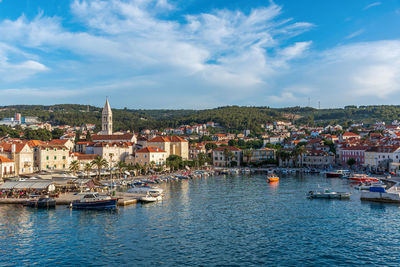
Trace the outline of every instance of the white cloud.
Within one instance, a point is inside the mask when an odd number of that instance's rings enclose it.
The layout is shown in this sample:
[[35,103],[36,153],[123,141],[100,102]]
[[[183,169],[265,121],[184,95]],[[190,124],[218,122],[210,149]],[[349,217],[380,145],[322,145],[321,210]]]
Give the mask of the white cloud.
[[363,33],[364,33],[365,30],[364,29],[360,29],[360,30],[354,32],[346,36],[345,39],[351,39],[360,35]]
[[[290,60],[301,57],[308,49],[312,42],[298,42],[293,45],[283,46],[281,41],[300,34],[314,26],[309,22],[295,22],[291,19],[278,19],[282,12],[281,7],[272,3],[267,7],[253,9],[248,15],[240,11],[218,10],[209,13],[193,14],[185,16],[186,21],[160,19],[158,15],[176,8],[166,0],[154,0],[150,1],[136,0],[127,1],[115,0],[106,1],[94,0],[74,0],[71,5],[72,14],[87,30],[79,32],[72,31],[63,27],[61,18],[44,16],[42,12],[32,20],[28,20],[24,15],[15,20],[4,20],[0,22],[0,42],[5,42],[23,51],[34,51],[38,55],[63,53],[67,51],[78,58],[73,75],[79,72],[79,67],[89,79],[104,82],[104,76],[117,77],[126,80],[145,74],[152,80],[156,80],[161,84],[157,90],[162,94],[162,84],[174,84],[178,81],[197,81],[197,86],[215,88],[214,97],[224,96],[228,99],[239,99],[243,94],[256,93],[262,88],[269,87],[271,80]],[[62,57],[49,67],[39,62],[41,57],[37,56],[36,61],[28,59],[15,65],[31,71],[42,72],[51,68],[53,72],[61,71],[59,64],[66,60]],[[179,84],[173,90],[185,94],[186,88]],[[189,96],[198,92],[187,92]]]
[[400,96],[400,41],[381,41],[349,44],[341,46],[318,53],[314,51],[313,58],[304,65],[296,67],[296,71],[291,73],[292,77],[288,85],[294,88],[298,87],[309,88],[303,92],[285,89],[282,91],[292,93],[293,97],[286,97],[287,101],[284,101],[284,97],[276,98],[287,104],[296,104],[294,97],[308,97],[320,100],[333,106],[351,104],[373,104],[379,102],[387,103],[388,102],[395,104],[395,100]]
[[[85,29],[77,32],[63,26],[63,19],[40,14],[31,20],[22,15],[17,20],[0,20],[0,64],[1,96],[22,94],[43,97],[50,101],[52,97],[71,102],[99,97],[99,105],[105,95],[114,95],[120,105],[132,107],[172,107],[192,107],[201,108],[219,105],[249,103],[269,105],[298,105],[308,98],[320,100],[324,106],[343,104],[361,103],[371,101],[387,101],[400,97],[400,45],[400,41],[385,41],[348,44],[321,51],[315,50],[312,41],[302,40],[290,43],[289,39],[315,27],[311,23],[282,18],[282,8],[274,4],[245,13],[238,10],[217,10],[207,13],[185,15],[182,20],[171,20],[159,15],[176,9],[167,0],[134,0],[126,1],[74,0],[70,6],[75,22]],[[360,34],[361,30],[349,35],[348,40]],[[13,82],[25,82],[22,86]],[[34,87],[38,89],[22,89]]]
[[377,1],[379,2],[374,2],[364,7],[364,10],[366,10],[373,7],[378,6],[382,4],[382,2],[381,2]]

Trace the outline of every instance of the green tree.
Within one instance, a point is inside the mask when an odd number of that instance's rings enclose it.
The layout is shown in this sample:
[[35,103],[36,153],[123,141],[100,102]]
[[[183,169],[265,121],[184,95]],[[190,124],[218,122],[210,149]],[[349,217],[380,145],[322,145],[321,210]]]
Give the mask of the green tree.
[[56,128],[52,130],[51,135],[52,133],[52,138],[54,139],[58,139],[64,135],[65,131],[59,128]]
[[76,174],[80,169],[80,165],[79,161],[75,160],[71,162],[70,165],[69,170],[72,171],[73,175],[76,176]]
[[223,152],[225,159],[225,166],[229,166],[229,164],[228,164],[231,160],[234,155],[232,151],[231,150],[226,148],[226,150],[225,148]]
[[352,169],[352,166],[356,164],[356,160],[354,158],[350,158],[347,162],[347,166],[348,164]]
[[102,168],[106,168],[108,167],[108,163],[107,160],[106,160],[100,156],[98,156],[92,161],[92,165],[97,167],[98,175],[98,180],[100,180],[101,176],[101,172]]
[[246,150],[243,152],[243,155],[246,159],[246,163],[248,167],[253,153],[251,150]]
[[86,163],[84,167],[84,171],[87,173],[87,177],[89,180],[90,173],[93,167],[93,164],[91,163]]
[[117,164],[117,166],[119,174],[119,178],[120,180],[122,176],[122,172],[124,172],[127,168],[128,167],[126,163],[123,161],[119,161]]
[[91,142],[92,141],[92,137],[90,132],[88,129],[86,136],[86,141],[90,141]]
[[215,143],[207,143],[205,146],[206,150],[209,151],[207,150],[212,150],[218,147]]
[[176,170],[182,167],[183,167],[183,162],[182,157],[181,157],[177,155],[171,155],[166,159],[167,167],[168,165],[171,169],[172,170]]

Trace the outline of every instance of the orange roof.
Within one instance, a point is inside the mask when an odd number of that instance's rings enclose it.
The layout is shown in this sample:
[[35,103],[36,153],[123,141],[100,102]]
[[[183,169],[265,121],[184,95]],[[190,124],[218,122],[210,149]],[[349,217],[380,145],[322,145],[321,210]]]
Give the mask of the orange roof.
[[167,152],[157,147],[145,147],[137,151],[135,152],[137,153],[160,153]]
[[149,140],[148,142],[186,142],[188,141],[178,136],[170,136],[166,137],[158,136]]
[[347,132],[342,135],[344,136],[358,136],[360,135],[351,132]]
[[14,161],[3,156],[0,156],[0,162],[3,163],[7,163],[14,162]]
[[26,142],[28,143],[27,144],[31,147],[36,147],[45,143],[39,140],[30,140]]
[[24,148],[26,144],[22,143],[18,143],[15,142],[11,143],[1,143],[0,146],[1,147],[3,148],[3,151],[7,152],[11,152],[12,148],[13,143],[15,146],[15,152],[17,153],[21,152],[23,148]]
[[64,145],[69,141],[71,140],[67,139],[52,139],[49,143],[49,144],[54,145]]

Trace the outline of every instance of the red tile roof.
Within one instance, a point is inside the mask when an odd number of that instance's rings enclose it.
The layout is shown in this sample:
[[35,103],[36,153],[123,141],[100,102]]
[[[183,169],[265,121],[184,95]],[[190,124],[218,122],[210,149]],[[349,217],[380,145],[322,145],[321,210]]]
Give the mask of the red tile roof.
[[135,152],[137,153],[160,153],[167,152],[157,147],[145,147],[137,151]]
[[170,136],[166,137],[158,136],[149,140],[148,142],[188,142],[188,141],[178,136]]
[[1,163],[5,163],[14,162],[14,161],[3,156],[0,156],[0,161]]

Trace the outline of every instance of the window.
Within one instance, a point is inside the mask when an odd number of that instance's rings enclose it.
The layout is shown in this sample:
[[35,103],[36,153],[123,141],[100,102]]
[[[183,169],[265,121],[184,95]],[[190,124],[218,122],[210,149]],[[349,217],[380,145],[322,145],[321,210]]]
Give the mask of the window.
[[63,164],[63,168],[65,169],[65,164]]
[[46,168],[49,169],[49,165],[46,165]]
[[55,168],[57,168],[55,164],[54,167]]
[[46,156],[46,160],[49,160],[49,156]]
[[54,156],[54,160],[58,159],[57,158],[57,156]]
[[57,151],[56,147],[55,149],[54,147],[54,151]]
[[61,157],[64,159],[66,159],[66,156]]

